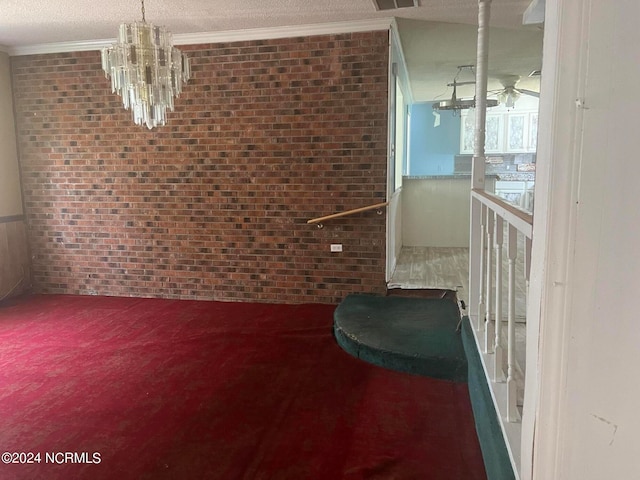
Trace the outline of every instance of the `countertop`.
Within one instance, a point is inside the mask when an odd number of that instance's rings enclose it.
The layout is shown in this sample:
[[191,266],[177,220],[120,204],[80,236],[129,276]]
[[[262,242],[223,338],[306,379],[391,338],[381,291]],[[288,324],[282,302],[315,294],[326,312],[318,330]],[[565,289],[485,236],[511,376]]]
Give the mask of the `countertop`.
[[503,181],[535,181],[535,173],[529,172],[526,173],[522,172],[520,173],[497,173],[498,180]]
[[[535,173],[526,172],[528,173],[500,173],[486,174],[484,178],[502,181],[535,181]],[[412,180],[438,180],[461,179],[465,179],[467,180],[471,178],[471,174],[450,174],[448,175],[416,175],[404,176],[403,179]]]
[[[460,179],[467,179],[467,180],[471,178],[471,174],[450,174],[448,175],[418,175],[404,176],[403,179],[414,180],[420,180],[424,179],[437,180]],[[499,176],[495,174],[486,174],[485,178],[499,179]]]

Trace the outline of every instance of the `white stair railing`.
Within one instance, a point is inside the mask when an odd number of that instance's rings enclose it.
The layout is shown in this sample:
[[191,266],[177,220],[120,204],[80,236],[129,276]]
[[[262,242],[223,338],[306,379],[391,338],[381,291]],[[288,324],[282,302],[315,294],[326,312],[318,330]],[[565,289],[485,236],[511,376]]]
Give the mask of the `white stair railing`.
[[480,252],[480,259],[471,259],[470,265],[477,265],[481,275],[475,276],[477,285],[470,285],[470,292],[479,292],[470,299],[476,305],[471,305],[470,314],[486,375],[514,465],[519,466],[520,424],[526,365],[518,364],[518,358],[524,358],[525,335],[519,335],[518,325],[525,322],[526,300],[530,271],[533,215],[506,202],[502,199],[481,189],[473,189],[471,193],[472,212],[480,216],[471,222],[479,227],[477,232],[472,231],[471,242],[481,247],[470,251]]

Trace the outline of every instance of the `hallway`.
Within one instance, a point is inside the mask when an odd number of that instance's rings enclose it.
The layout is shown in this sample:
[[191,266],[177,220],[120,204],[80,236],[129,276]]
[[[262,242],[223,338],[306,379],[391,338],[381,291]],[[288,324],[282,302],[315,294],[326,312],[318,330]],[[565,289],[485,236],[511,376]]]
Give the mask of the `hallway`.
[[459,300],[468,301],[468,277],[469,249],[460,247],[419,247],[403,246],[391,279],[388,288],[423,289],[443,289],[456,291]]
[[[442,289],[456,291],[458,298],[468,304],[469,293],[469,249],[461,247],[421,247],[403,246],[391,279],[387,288],[422,289]],[[524,277],[524,242],[520,241],[518,247],[518,257],[516,261],[516,319],[522,323],[526,317],[526,283]],[[507,257],[503,254],[502,263],[503,272],[507,270]],[[507,311],[507,297],[503,294],[503,313]]]

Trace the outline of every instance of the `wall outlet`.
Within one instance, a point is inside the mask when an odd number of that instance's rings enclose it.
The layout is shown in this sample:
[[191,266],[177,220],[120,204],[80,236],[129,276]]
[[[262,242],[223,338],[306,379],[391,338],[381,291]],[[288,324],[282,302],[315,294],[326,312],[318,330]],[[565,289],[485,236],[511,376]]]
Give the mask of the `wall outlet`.
[[330,249],[331,252],[342,252],[342,244],[331,244]]

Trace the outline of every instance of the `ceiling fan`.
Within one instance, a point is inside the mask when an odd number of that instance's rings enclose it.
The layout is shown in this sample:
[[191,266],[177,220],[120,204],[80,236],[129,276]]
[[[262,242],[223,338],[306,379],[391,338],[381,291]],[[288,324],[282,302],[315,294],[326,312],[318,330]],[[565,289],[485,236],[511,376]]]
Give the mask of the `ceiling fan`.
[[520,79],[520,76],[505,76],[507,77],[498,78],[503,87],[502,89],[490,91],[489,94],[496,95],[499,103],[504,105],[508,108],[513,108],[516,102],[521,95],[526,95],[539,98],[539,93],[528,89],[516,88],[516,86]]

